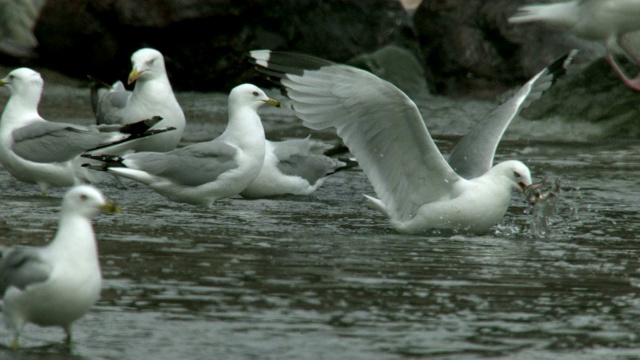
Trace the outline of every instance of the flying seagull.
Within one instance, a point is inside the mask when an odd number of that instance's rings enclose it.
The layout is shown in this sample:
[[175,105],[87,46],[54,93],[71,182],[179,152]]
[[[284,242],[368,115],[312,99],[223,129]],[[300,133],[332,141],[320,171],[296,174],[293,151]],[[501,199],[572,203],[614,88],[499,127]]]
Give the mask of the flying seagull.
[[527,5],[520,7],[516,13],[508,19],[510,23],[517,24],[540,21],[559,26],[579,37],[589,40],[598,41],[604,44],[607,50],[605,58],[627,86],[640,92],[640,73],[632,79],[617,61],[616,55],[624,56],[636,65],[640,65],[640,55],[627,47],[622,40],[623,36],[628,33],[640,30],[640,1],[636,0],[574,0],[560,3]]

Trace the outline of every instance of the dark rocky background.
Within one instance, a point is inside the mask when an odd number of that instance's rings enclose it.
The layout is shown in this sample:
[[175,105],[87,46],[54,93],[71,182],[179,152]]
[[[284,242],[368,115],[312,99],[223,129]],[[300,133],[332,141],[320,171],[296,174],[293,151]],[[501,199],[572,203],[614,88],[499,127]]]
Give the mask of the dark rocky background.
[[[422,92],[445,96],[490,99],[524,82],[556,58],[574,48],[581,50],[577,63],[565,81],[557,86],[557,94],[546,104],[531,107],[528,117],[556,113],[591,121],[603,121],[614,117],[623,123],[637,123],[639,94],[625,87],[603,60],[604,48],[599,44],[574,38],[559,29],[540,24],[511,26],[506,20],[521,4],[535,2],[526,0],[423,0],[415,10],[407,11],[398,0],[285,0],[273,1],[189,0],[23,0],[32,3],[45,2],[35,18],[32,32],[38,42],[0,41],[0,63],[9,66],[37,66],[55,70],[73,78],[85,80],[88,74],[109,82],[125,78],[130,70],[130,55],[140,47],[155,47],[165,55],[170,78],[176,90],[225,91],[240,83],[249,81],[265,85],[245,60],[249,50],[265,48],[303,52],[365,68],[396,83],[408,93],[417,94]],[[598,98],[593,104],[585,100],[585,96]],[[594,104],[606,106],[606,110],[596,109]],[[567,103],[576,104],[575,108],[566,107]]]

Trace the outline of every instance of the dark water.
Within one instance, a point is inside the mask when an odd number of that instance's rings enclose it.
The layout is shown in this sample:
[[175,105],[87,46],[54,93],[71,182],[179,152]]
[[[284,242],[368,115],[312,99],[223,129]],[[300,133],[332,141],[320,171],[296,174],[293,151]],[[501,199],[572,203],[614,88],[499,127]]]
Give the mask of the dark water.
[[[362,194],[374,193],[362,171],[346,171],[333,176],[313,196],[258,200],[230,199],[218,201],[210,210],[172,202],[143,186],[126,180],[126,190],[106,183],[101,189],[124,209],[122,215],[102,215],[95,221],[105,282],[100,302],[74,326],[75,345],[69,354],[62,345],[62,330],[26,326],[20,352],[7,350],[12,334],[0,327],[0,359],[390,359],[413,358],[462,359],[488,358],[523,359],[640,359],[640,264],[638,259],[640,144],[622,141],[549,141],[543,133],[551,131],[546,125],[516,124],[513,135],[500,146],[498,160],[514,158],[527,162],[535,177],[559,180],[562,188],[556,201],[534,210],[517,194],[502,224],[483,236],[436,233],[414,236],[396,234],[381,215],[366,207]],[[35,187],[14,181],[0,168],[0,244],[41,244],[52,237],[63,190],[55,190],[43,198]],[[215,136],[224,127],[225,99],[219,95],[184,94],[181,100],[191,120],[186,140],[199,141]],[[451,148],[454,136],[466,129],[458,120],[459,109],[444,100],[428,106],[447,121],[433,124],[440,135],[439,146]],[[262,113],[271,138],[308,135],[292,118],[283,119],[271,110]],[[486,104],[468,102],[467,111],[485,110]],[[88,121],[83,102],[77,115],[78,122]],[[313,137],[335,139],[326,132]],[[71,91],[85,94],[85,88]]]

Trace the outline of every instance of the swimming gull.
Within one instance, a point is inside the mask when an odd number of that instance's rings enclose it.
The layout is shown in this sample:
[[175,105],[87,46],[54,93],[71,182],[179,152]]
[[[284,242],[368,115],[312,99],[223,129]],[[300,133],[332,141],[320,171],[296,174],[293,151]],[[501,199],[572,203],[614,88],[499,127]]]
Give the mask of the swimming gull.
[[19,337],[25,325],[31,323],[43,326],[58,326],[63,328],[66,333],[66,341],[69,346],[72,340],[71,327],[72,323],[85,314],[98,299],[100,294],[102,281],[95,236],[91,221],[98,212],[117,212],[118,208],[112,203],[105,199],[101,192],[91,185],[80,185],[70,189],[64,197],[60,214],[58,229],[52,241],[44,247],[11,247],[4,250],[0,259],[0,294],[3,298],[3,311],[5,324],[15,333],[12,345],[14,349],[19,347]]
[[265,156],[265,136],[263,127],[257,111],[264,104],[280,107],[280,102],[270,98],[260,88],[250,84],[243,84],[232,89],[228,98],[229,120],[225,131],[218,137],[210,141],[190,145],[164,153],[150,152],[140,152],[117,156],[100,156],[82,155],[95,160],[102,161],[102,165],[88,167],[92,169],[105,171],[141,182],[161,194],[172,200],[197,205],[209,206],[216,200],[237,195],[256,178],[262,167]]
[[175,149],[180,141],[186,126],[185,116],[174,94],[166,72],[164,58],[159,51],[149,48],[142,48],[133,53],[131,58],[132,70],[129,75],[128,84],[135,83],[133,91],[127,91],[123,83],[118,81],[106,90],[98,81],[93,83],[91,97],[93,108],[99,124],[126,124],[154,116],[159,116],[164,119],[155,127],[172,127],[177,130],[137,142],[134,148],[137,151],[156,151],[163,152]]
[[[432,229],[451,229],[473,232],[484,232],[501,221],[510,203],[512,189],[522,191],[532,184],[530,171],[526,165],[516,160],[505,161],[494,166],[480,176],[468,180],[455,172],[436,147],[414,102],[393,85],[366,71],[306,55],[266,50],[257,50],[250,53],[251,61],[262,72],[274,79],[283,87],[295,113],[307,127],[317,130],[333,127],[351,151],[371,183],[379,199],[365,195],[370,205],[387,215],[393,228],[402,233],[414,233]],[[527,97],[519,94],[518,107]]]
[[239,194],[246,198],[256,198],[271,197],[283,195],[309,195],[320,187],[329,176],[337,172],[358,165],[355,161],[345,158],[336,158],[325,154],[329,149],[327,145],[321,142],[312,140],[308,137],[303,139],[290,139],[282,141],[272,141],[266,140],[265,159],[262,169],[254,181]]
[[606,48],[606,59],[627,86],[640,92],[640,73],[635,78],[631,78],[618,62],[615,55],[623,55],[636,64],[640,66],[640,55],[626,47],[621,38],[626,34],[640,29],[640,1],[636,0],[575,0],[560,3],[528,5],[520,7],[516,13],[508,19],[510,23],[516,24],[539,21],[545,22],[565,28],[577,36],[589,40],[602,42]]
[[8,88],[11,94],[0,119],[0,163],[17,179],[25,182],[38,184],[43,194],[50,186],[65,187],[80,182],[77,168],[73,167],[72,160],[83,152],[92,150],[99,153],[104,148],[109,147],[109,151],[120,153],[127,150],[136,141],[140,141],[147,136],[166,131],[171,129],[148,130],[162,120],[158,117],[139,121],[135,124],[98,126],[87,127],[73,124],[47,121],[39,115],[38,106],[43,91],[44,81],[39,73],[27,68],[19,68],[12,71],[0,81],[0,85]]

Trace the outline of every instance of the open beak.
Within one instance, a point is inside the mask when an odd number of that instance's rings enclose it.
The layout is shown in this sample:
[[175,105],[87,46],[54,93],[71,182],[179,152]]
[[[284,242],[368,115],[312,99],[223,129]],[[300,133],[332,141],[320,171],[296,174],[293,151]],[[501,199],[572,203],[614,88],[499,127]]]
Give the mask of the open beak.
[[278,101],[274,99],[270,98],[268,100],[264,100],[264,102],[265,104],[280,108],[283,108],[283,105]]
[[100,210],[106,213],[120,213],[121,211],[121,209],[114,203],[108,200],[107,201],[104,205],[103,204],[100,208]]
[[136,81],[141,75],[144,72],[137,70],[139,69],[135,68],[130,72],[128,79],[128,83],[129,85]]

